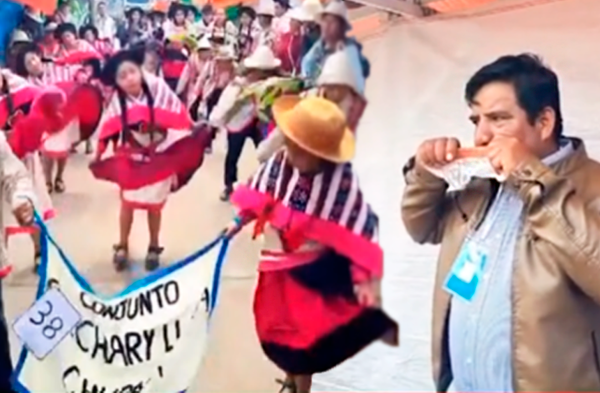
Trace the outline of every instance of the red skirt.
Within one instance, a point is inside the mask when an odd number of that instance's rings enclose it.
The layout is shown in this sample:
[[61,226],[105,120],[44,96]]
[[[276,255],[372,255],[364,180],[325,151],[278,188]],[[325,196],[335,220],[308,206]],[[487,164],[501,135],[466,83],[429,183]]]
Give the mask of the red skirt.
[[287,373],[298,375],[307,375],[326,371],[336,366],[359,352],[374,341],[379,339],[393,330],[397,333],[398,325],[380,309],[364,307],[358,304],[354,296],[348,260],[334,253],[330,253],[311,264],[286,270],[260,272],[254,300],[254,309],[256,329],[263,349],[268,358]]

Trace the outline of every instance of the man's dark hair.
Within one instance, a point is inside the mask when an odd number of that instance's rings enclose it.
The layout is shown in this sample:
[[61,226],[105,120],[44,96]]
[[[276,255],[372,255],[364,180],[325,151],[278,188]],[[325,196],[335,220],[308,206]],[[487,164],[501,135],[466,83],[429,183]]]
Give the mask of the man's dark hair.
[[470,106],[474,103],[474,97],[484,86],[494,82],[502,82],[511,84],[514,88],[518,104],[526,112],[529,123],[533,125],[543,110],[549,107],[554,110],[556,118],[553,133],[557,140],[561,137],[563,130],[563,121],[560,103],[560,96],[558,78],[555,72],[545,65],[539,56],[532,54],[505,55],[491,63],[484,66],[475,73],[466,84],[465,91],[465,99]]

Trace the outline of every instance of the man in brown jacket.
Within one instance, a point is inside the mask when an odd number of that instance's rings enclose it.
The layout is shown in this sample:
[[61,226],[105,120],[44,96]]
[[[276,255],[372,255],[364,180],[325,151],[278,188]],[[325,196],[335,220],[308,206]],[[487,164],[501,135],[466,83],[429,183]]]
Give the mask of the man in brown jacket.
[[465,93],[475,131],[475,144],[489,159],[495,169],[507,178],[504,182],[486,179],[472,179],[464,190],[449,192],[445,181],[434,176],[425,168],[444,165],[456,158],[460,147],[459,141],[453,138],[439,138],[423,142],[404,169],[406,185],[402,202],[402,218],[409,234],[417,243],[441,244],[434,290],[432,348],[434,378],[438,391],[446,391],[452,382],[458,392],[600,391],[599,343],[600,335],[600,164],[588,157],[582,140],[564,137],[557,76],[534,55],[503,56],[477,71],[467,83]]

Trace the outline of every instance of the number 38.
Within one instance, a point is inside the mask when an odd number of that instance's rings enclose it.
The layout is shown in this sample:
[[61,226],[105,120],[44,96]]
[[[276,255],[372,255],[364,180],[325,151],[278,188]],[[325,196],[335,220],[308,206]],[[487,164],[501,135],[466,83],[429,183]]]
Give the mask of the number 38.
[[46,338],[50,340],[54,339],[56,336],[62,329],[64,325],[63,321],[60,317],[56,316],[52,317],[53,307],[52,303],[46,300],[45,305],[47,306],[45,310],[38,308],[37,312],[39,317],[35,318],[31,317],[29,319],[30,323],[36,326],[42,326],[42,335]]

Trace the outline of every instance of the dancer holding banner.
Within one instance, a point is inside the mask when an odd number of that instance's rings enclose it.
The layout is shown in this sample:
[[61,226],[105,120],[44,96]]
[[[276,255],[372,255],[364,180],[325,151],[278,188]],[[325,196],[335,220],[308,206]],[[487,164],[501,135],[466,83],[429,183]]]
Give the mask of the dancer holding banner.
[[259,264],[259,277],[254,300],[254,310],[257,332],[266,355],[287,374],[283,386],[293,392],[307,393],[311,390],[312,374],[327,371],[359,352],[375,340],[380,339],[391,345],[398,345],[398,325],[381,310],[379,286],[383,271],[383,252],[377,241],[378,218],[365,201],[349,162],[354,157],[355,143],[353,133],[347,126],[344,115],[334,103],[319,97],[282,96],[274,103],[273,112],[277,125],[285,136],[285,149],[271,157],[246,184],[237,188],[230,198],[239,211],[238,219],[225,231],[227,237],[235,235],[245,225],[254,222],[254,237],[263,234],[265,241]]
[[[150,241],[145,262],[146,269],[153,270],[159,266],[159,258],[163,250],[159,238],[161,225],[162,209],[170,193],[178,190],[186,184],[202,163],[206,136],[204,132],[191,132],[192,124],[184,105],[162,79],[141,70],[143,51],[128,50],[119,52],[109,59],[103,70],[102,83],[114,87],[115,93],[105,112],[100,127],[97,161],[89,166],[96,178],[113,182],[121,187],[120,240],[114,247],[114,265],[118,272],[124,270],[128,266],[129,237],[133,221],[133,212],[137,209],[145,210],[147,214]],[[112,157],[101,158],[110,140],[116,140],[117,146]]]

